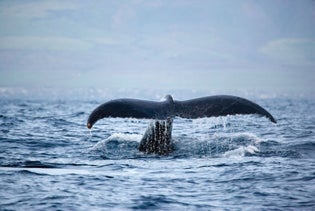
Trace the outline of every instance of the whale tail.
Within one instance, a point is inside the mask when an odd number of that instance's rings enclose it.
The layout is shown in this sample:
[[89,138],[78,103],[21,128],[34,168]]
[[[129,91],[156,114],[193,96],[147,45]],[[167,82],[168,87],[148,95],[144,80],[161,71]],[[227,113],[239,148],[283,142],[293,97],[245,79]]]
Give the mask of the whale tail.
[[184,118],[192,118],[213,117],[230,115],[241,114],[255,114],[266,117],[275,124],[276,122],[275,118],[266,110],[257,104],[246,99],[234,96],[224,95],[212,96],[182,101],[174,101],[172,97],[168,95],[165,101],[158,102],[133,99],[118,99],[107,102],[97,107],[90,115],[87,122],[87,126],[89,129],[99,120],[103,118],[110,117],[132,118],[155,119],[161,119],[173,118],[177,116]]
[[174,147],[172,141],[172,127],[173,117],[178,116],[184,118],[193,118],[212,117],[239,114],[256,114],[267,117],[272,122],[276,123],[276,121],[270,113],[257,104],[246,99],[238,97],[225,95],[205,97],[184,101],[174,101],[172,97],[169,94],[164,101],[158,102],[130,99],[119,99],[110,101],[101,105],[94,110],[90,115],[87,122],[87,127],[90,128],[100,119],[107,117],[123,117],[154,119],[155,121],[149,125],[139,145],[139,151],[142,151],[146,153],[155,153],[161,155],[165,155],[173,151]]

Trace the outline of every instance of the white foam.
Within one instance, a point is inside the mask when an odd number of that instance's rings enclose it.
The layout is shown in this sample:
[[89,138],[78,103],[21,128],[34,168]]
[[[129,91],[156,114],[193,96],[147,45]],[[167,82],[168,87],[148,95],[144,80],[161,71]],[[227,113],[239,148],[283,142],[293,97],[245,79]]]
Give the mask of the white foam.
[[130,134],[118,133],[114,133],[106,139],[98,142],[92,148],[92,150],[104,149],[106,145],[107,142],[111,141],[126,142],[130,141],[131,142],[137,141],[138,142],[141,140],[142,136],[143,135],[137,134]]
[[113,140],[124,141],[140,141],[142,137],[142,135],[140,134],[129,134],[119,133],[115,133],[113,134],[104,141],[108,141]]
[[244,157],[245,155],[245,153],[256,154],[254,153],[259,152],[258,148],[252,145],[248,145],[250,146],[242,146],[236,149],[229,151],[225,152],[223,155],[223,157]]

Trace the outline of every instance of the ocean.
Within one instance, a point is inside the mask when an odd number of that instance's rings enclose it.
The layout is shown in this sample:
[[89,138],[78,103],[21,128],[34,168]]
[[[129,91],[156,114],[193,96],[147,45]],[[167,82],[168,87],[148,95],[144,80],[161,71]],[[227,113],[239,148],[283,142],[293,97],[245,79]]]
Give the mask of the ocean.
[[279,121],[276,125],[265,118],[254,115],[241,115],[211,118],[189,119],[175,118],[173,124],[173,137],[175,145],[175,151],[167,156],[149,155],[139,152],[137,148],[150,120],[126,118],[110,118],[99,120],[90,132],[86,127],[86,121],[91,111],[106,100],[84,100],[76,99],[70,100],[16,99],[2,98],[0,110],[0,210],[315,210],[315,99],[304,97],[278,97],[264,98],[254,97],[249,99],[263,106]]

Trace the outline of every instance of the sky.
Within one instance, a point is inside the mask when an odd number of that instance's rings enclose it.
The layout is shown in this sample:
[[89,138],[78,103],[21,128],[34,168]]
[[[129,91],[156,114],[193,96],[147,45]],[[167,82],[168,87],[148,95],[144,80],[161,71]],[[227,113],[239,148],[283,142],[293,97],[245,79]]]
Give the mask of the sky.
[[218,90],[223,93],[233,90],[256,90],[285,93],[314,92],[315,70],[315,0],[266,0],[262,1],[242,0],[142,0],[70,1],[9,0],[11,1],[0,1],[0,92],[8,88],[16,87],[35,88],[83,89],[134,90],[157,89]]

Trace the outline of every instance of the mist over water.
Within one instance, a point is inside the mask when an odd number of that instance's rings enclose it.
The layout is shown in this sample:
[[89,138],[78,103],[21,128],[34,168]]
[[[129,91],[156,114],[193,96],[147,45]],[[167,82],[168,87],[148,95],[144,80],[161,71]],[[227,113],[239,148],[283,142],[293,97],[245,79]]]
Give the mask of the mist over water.
[[311,98],[297,98],[276,97],[262,98],[256,95],[255,102],[266,108],[277,120],[277,124],[271,123],[268,119],[252,115],[241,115],[212,118],[203,118],[194,120],[175,118],[173,124],[173,136],[175,151],[168,156],[148,155],[138,151],[137,146],[151,120],[112,118],[100,120],[90,132],[86,127],[87,117],[94,108],[105,101],[80,99],[72,100],[21,100],[1,98],[0,119],[0,209],[7,210],[51,210],[60,209],[64,210],[133,209],[156,209],[165,210],[174,209],[202,210],[223,209],[242,210],[265,209],[296,210],[294,209],[311,210],[315,208],[315,169],[314,155],[315,145],[315,100]]

